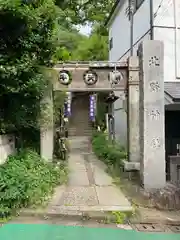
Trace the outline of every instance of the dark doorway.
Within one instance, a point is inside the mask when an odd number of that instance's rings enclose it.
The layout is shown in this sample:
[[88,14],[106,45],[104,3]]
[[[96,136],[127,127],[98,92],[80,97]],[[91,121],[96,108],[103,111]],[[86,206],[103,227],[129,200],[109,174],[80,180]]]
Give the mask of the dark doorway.
[[169,156],[178,154],[177,153],[177,144],[180,144],[180,111],[167,111],[166,109],[165,114],[165,140],[166,158],[166,171],[167,181],[171,180],[170,179],[170,171]]

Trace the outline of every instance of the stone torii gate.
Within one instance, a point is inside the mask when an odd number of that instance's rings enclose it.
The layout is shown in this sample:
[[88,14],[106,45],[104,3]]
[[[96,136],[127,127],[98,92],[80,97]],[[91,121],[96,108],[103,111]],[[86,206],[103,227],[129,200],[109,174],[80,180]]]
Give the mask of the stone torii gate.
[[[138,50],[138,57],[130,57],[127,62],[123,63],[119,62],[114,63],[106,62],[78,63],[60,64],[55,67],[60,77],[53,85],[53,91],[65,90],[69,92],[78,91],[94,92],[103,91],[118,91],[127,92],[127,96],[128,132],[128,161],[124,163],[125,169],[130,170],[139,170],[141,178],[144,188],[149,189],[160,188],[164,187],[166,182],[165,171],[165,149],[164,116],[164,48],[162,41],[152,41],[148,40],[141,43]],[[52,160],[53,154],[53,111],[49,127],[45,129],[41,128],[41,153],[42,157],[48,160]],[[52,92],[46,98],[46,102],[53,109]],[[121,121],[121,119],[115,119],[115,121]]]

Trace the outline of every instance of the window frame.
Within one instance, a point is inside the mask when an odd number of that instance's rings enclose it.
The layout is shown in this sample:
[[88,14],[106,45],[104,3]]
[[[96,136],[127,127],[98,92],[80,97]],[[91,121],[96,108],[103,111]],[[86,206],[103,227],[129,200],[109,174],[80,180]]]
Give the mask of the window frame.
[[111,37],[109,41],[109,49],[110,51],[113,47],[113,37]]

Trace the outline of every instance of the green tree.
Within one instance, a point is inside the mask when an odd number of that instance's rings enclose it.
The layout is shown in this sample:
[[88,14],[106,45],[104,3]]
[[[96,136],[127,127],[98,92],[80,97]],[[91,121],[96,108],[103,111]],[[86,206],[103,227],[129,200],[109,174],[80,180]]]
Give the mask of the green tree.
[[0,0],[0,110],[1,108],[0,117],[0,131],[4,132],[3,127],[6,123],[9,131],[25,128],[36,128],[40,111],[40,101],[48,85],[48,81],[41,71],[41,66],[51,66],[51,62],[52,56],[56,49],[56,43],[57,41],[55,27],[56,29],[56,17],[57,11],[53,0],[30,1],[26,0]]
[[[108,57],[108,44],[107,31],[102,25],[115,0],[102,0],[98,1],[92,0],[84,1],[56,0],[56,7],[53,0],[0,0],[0,94],[0,129],[2,133],[4,126],[7,123],[10,130],[15,130],[23,128],[34,128],[39,117],[40,109],[39,103],[48,85],[48,79],[43,75],[41,66],[52,66],[53,61],[62,60],[106,60]],[[86,22],[93,24],[92,34],[89,38],[81,35],[76,29],[76,24],[85,24]]]
[[83,41],[74,52],[72,58],[73,60],[86,61],[100,61],[107,60],[108,58],[108,37],[106,36],[102,36],[95,33],[93,33],[90,37]]
[[[60,60],[64,61],[71,60],[108,60],[108,34],[107,30],[104,26],[105,19],[106,19],[115,1],[116,0],[102,0],[98,1],[92,0],[86,0],[82,1],[76,0],[72,1],[68,0],[55,0],[58,7],[58,21],[60,25],[59,32],[59,45],[56,53],[53,59],[56,60]],[[75,27],[79,24],[83,25],[89,23],[92,27],[92,32],[90,37],[84,37],[75,30]]]
[[83,24],[87,22],[92,22],[90,23],[99,22],[104,22],[106,17],[108,16],[111,9],[115,2],[115,0],[98,0],[100,1],[94,0],[81,0],[83,1],[75,0],[56,0],[56,3],[60,8],[63,11],[62,16],[70,21],[71,23],[76,24]]
[[54,62],[61,61],[67,61],[72,59],[72,55],[73,53],[83,41],[87,39],[87,37],[79,33],[77,29],[75,29],[75,27],[68,29],[63,28],[65,27],[59,26],[57,35],[58,43],[55,54],[53,56],[53,60]]

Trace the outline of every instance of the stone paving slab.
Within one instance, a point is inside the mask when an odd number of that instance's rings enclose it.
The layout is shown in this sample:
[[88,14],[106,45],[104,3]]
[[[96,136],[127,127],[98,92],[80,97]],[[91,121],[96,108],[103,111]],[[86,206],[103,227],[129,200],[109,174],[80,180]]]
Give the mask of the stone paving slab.
[[89,181],[86,173],[83,172],[78,175],[80,176],[75,176],[78,174],[71,172],[71,177],[68,182],[70,184],[68,185],[74,186],[74,187],[79,185],[80,182],[81,184],[81,186],[87,186],[88,188],[89,184]]
[[83,157],[81,155],[77,154],[73,154],[72,156],[71,154],[68,160],[69,170],[69,176],[68,185],[73,186],[89,186],[89,181],[85,166]]
[[80,152],[80,150],[88,147],[89,145],[89,139],[86,137],[71,137],[69,140],[69,145],[71,150],[78,149]]
[[94,177],[95,185],[100,186],[108,186],[112,185],[112,178],[106,173],[105,173],[103,169],[101,169],[96,165],[92,163],[90,163],[91,168],[93,172]]
[[96,191],[99,202],[100,205],[107,206],[125,206],[130,207],[131,205],[130,203],[121,191],[115,186],[96,186]]
[[66,186],[64,185],[60,186],[59,186],[56,188],[52,198],[50,201],[49,206],[51,206],[58,205],[61,198],[66,189]]
[[97,205],[98,203],[97,194],[96,196],[95,188],[93,187],[85,187],[81,186],[75,187],[69,186],[64,193],[59,203],[59,205],[72,206],[86,205],[88,206]]

